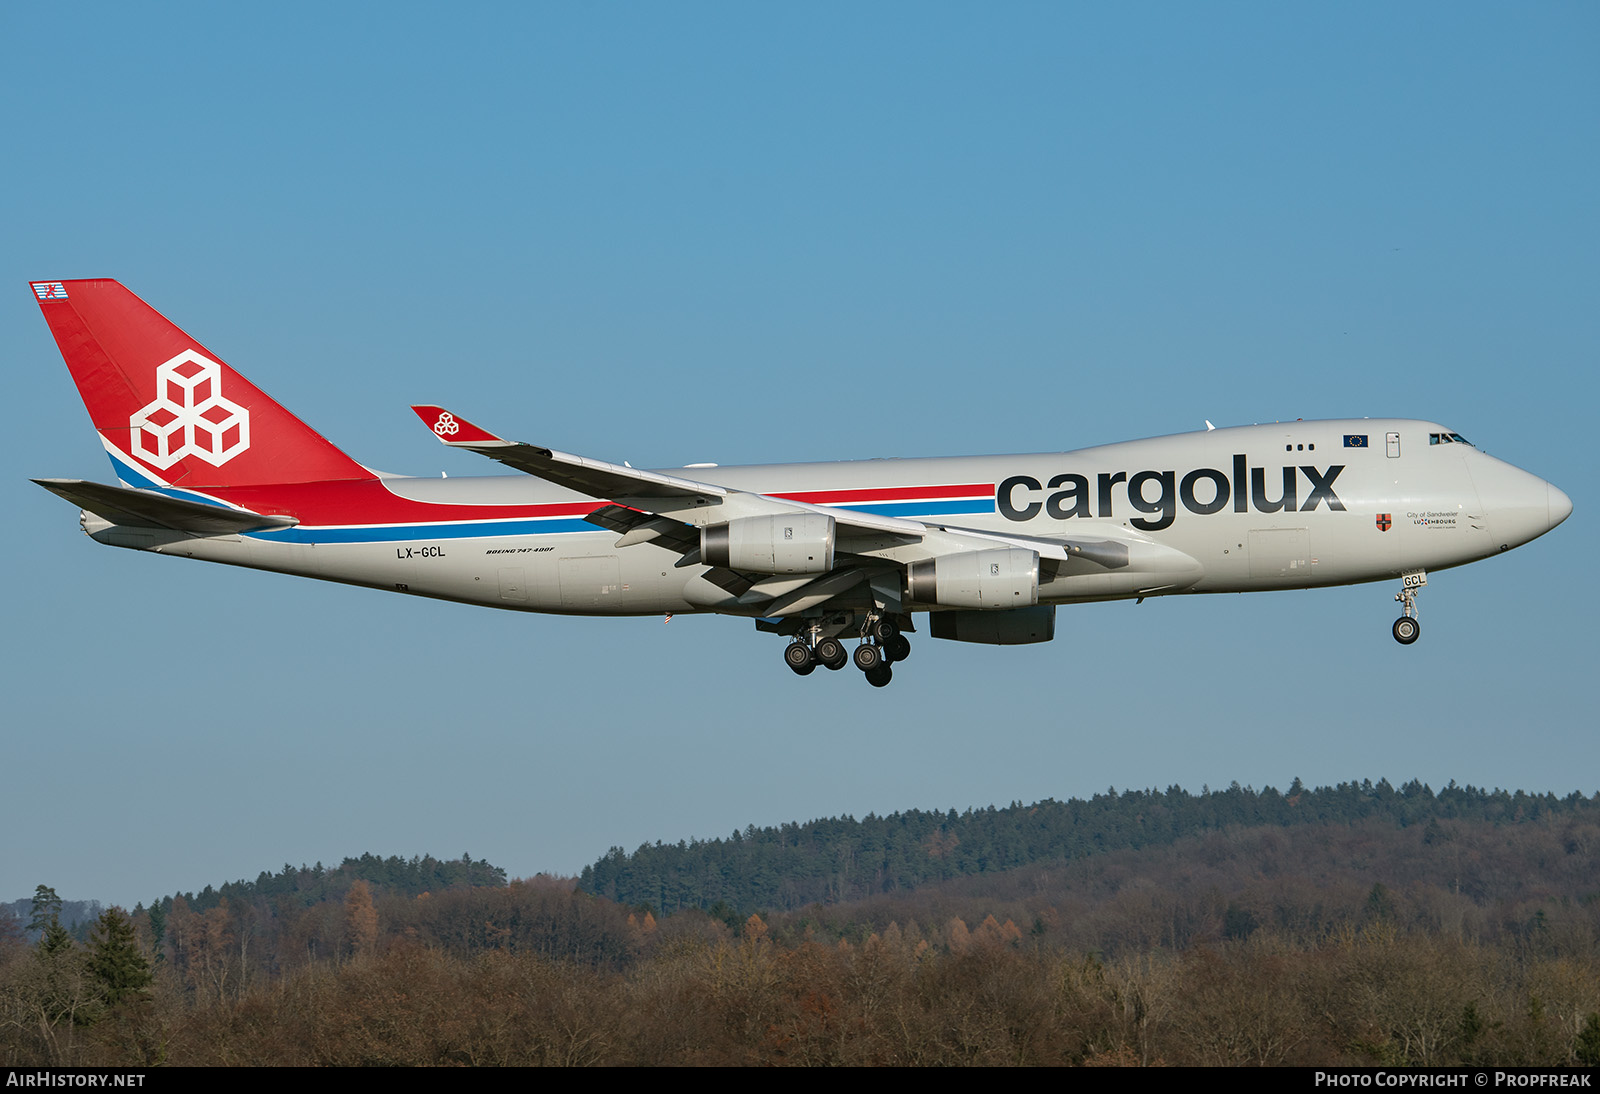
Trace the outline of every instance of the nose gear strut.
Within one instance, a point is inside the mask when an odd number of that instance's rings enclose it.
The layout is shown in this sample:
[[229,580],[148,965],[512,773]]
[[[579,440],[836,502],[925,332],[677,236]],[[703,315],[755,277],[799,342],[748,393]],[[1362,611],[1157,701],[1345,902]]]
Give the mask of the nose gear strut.
[[1403,614],[1393,625],[1392,632],[1396,641],[1403,645],[1414,643],[1420,635],[1419,613],[1416,604],[1417,593],[1426,585],[1426,573],[1422,571],[1402,575],[1402,590],[1396,594],[1394,599],[1403,604]]

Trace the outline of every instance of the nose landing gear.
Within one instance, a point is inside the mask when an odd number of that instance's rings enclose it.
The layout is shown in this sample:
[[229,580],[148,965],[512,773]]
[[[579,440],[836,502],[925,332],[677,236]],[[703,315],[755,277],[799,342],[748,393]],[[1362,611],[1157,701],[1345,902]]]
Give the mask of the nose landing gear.
[[1402,576],[1402,590],[1395,595],[1395,600],[1403,604],[1403,615],[1393,623],[1392,635],[1399,644],[1406,645],[1414,643],[1420,635],[1420,625],[1416,603],[1416,595],[1426,584],[1426,572],[1419,571]]

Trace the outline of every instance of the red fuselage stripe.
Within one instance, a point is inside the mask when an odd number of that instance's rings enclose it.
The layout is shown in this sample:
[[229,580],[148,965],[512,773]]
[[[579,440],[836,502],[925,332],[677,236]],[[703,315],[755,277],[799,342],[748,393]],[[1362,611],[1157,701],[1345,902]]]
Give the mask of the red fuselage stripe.
[[[209,494],[260,513],[293,516],[308,526],[340,526],[455,521],[583,517],[605,503],[601,500],[533,505],[462,504],[416,501],[399,496],[385,487],[379,479],[209,489]],[[790,492],[773,496],[810,504],[839,505],[993,496],[994,484],[964,484],[960,485]]]

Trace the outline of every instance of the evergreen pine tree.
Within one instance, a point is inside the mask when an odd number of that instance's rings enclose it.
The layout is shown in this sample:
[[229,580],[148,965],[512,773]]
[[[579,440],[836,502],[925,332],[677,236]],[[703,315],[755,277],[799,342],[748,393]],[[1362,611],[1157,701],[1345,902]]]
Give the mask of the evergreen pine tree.
[[1578,1063],[1590,1067],[1600,1067],[1600,1012],[1592,1012],[1588,1015],[1585,1025],[1576,1040],[1575,1053]]
[[140,948],[132,922],[118,908],[112,907],[102,914],[97,923],[91,943],[87,967],[89,973],[101,985],[105,1002],[111,1006],[140,998],[153,979],[149,960]]
[[59,925],[59,916],[63,903],[52,887],[41,884],[36,887],[36,891],[32,900],[30,921],[28,927],[29,933],[42,932],[52,923]]
[[70,932],[60,924],[57,917],[51,916],[44,926],[37,947],[37,952],[42,959],[49,961],[71,952],[75,944]]

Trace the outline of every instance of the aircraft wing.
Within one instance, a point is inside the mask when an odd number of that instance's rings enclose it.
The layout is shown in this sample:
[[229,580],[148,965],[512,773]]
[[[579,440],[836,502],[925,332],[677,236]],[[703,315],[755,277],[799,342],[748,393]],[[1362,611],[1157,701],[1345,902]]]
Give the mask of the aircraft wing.
[[166,529],[201,536],[232,535],[247,531],[291,527],[299,523],[295,518],[270,515],[175,498],[155,492],[70,479],[34,479],[37,484],[83,509],[117,525]]
[[499,437],[438,406],[420,405],[411,408],[445,445],[479,453],[515,469],[605,502],[585,517],[589,522],[620,533],[616,548],[650,541],[680,554],[679,566],[701,565],[700,528],[713,510],[717,520],[810,513],[831,518],[838,529],[838,559],[832,571],[796,586],[794,578],[778,580],[713,566],[705,578],[745,602],[771,601],[772,614],[785,614],[824,602],[867,582],[881,597],[901,583],[884,578],[906,562],[872,555],[914,546],[917,556],[928,557],[1008,546],[1032,550],[1049,566],[1080,558],[1111,570],[1129,565],[1130,544],[1111,532],[1106,538],[1048,539],[940,525],[746,492],[684,478],[581,457]]
[[[585,520],[598,526],[623,533],[613,546],[617,549],[649,541],[681,555],[676,565],[680,567],[699,563],[700,541],[698,529],[680,521],[623,505],[605,504],[586,515]],[[721,567],[711,567],[703,577],[735,596],[743,596],[756,582],[737,571]]]
[[467,449],[534,476],[600,500],[625,504],[631,500],[654,503],[636,507],[651,512],[677,512],[703,505],[719,504],[729,516],[806,512],[830,515],[843,527],[920,538],[927,528],[920,522],[844,510],[739,491],[712,484],[582,457],[530,444],[505,440],[439,407],[419,404],[412,409],[446,446]]
[[412,406],[413,410],[446,446],[471,450],[523,472],[595,498],[629,497],[654,498],[721,497],[730,493],[725,488],[691,480],[604,462],[498,437],[437,406]]

